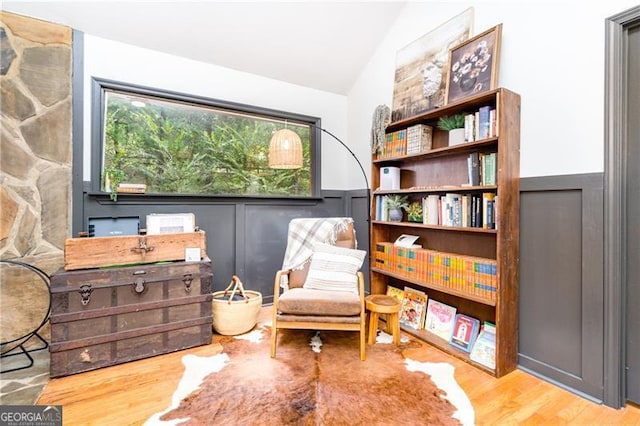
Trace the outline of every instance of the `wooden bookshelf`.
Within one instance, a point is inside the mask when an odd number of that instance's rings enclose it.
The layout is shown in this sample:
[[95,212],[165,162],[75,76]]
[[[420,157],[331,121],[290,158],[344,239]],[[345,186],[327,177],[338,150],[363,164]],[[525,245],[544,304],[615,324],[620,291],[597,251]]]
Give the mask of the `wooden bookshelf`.
[[[371,294],[384,294],[388,285],[400,288],[407,286],[427,292],[428,297],[456,307],[458,312],[496,324],[496,357],[495,370],[470,360],[469,354],[454,347],[444,340],[425,330],[404,329],[409,333],[497,377],[503,376],[517,367],[518,330],[519,188],[520,132],[520,96],[502,87],[389,125],[386,131],[390,133],[417,124],[426,124],[433,128],[431,149],[423,153],[372,160],[373,205],[371,222]],[[382,242],[391,243],[402,234],[417,235],[423,248],[453,255],[472,256],[493,260],[496,264],[495,296],[493,300],[406,273],[398,273],[376,265],[376,248]],[[377,204],[382,196],[389,194],[401,194],[416,202],[431,194],[444,195],[450,193],[465,195],[480,195],[487,192],[498,195],[499,201],[495,209],[496,228],[449,226],[409,222],[405,216],[402,222],[389,222],[378,217]],[[485,105],[497,111],[496,136],[448,147],[448,134],[437,128],[438,117],[460,113],[473,113]],[[496,185],[469,186],[467,158],[473,151],[481,154],[496,153]],[[379,190],[381,167],[397,167],[401,169],[399,190]]]

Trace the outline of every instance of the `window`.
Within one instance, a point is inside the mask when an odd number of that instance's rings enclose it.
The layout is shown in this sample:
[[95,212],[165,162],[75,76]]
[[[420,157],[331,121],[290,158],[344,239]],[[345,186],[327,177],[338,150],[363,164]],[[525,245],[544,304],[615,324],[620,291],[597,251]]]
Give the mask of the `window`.
[[[315,158],[319,158],[319,152],[315,152],[315,128],[319,127],[319,120],[314,118],[153,89],[94,79],[94,117],[99,119],[100,131],[93,136],[101,150],[94,158],[94,181],[99,182],[99,191],[111,192],[115,198],[115,188],[122,184],[144,184],[146,194],[169,194],[288,197],[308,197],[317,195]],[[303,166],[297,169],[269,169],[269,142],[273,133],[284,127],[298,134],[302,142]]]

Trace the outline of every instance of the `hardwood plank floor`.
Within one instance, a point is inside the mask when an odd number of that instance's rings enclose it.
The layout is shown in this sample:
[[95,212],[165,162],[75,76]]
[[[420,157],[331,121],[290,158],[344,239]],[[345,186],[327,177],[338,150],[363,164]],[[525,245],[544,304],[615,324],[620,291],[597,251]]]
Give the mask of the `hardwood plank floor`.
[[[64,425],[141,425],[154,413],[164,411],[171,403],[171,398],[184,371],[181,358],[188,353],[203,356],[212,356],[223,350],[214,337],[214,343],[196,348],[52,380],[48,383],[39,399],[38,404],[63,406]],[[591,402],[519,370],[497,379],[425,343],[424,347],[408,350],[408,356],[419,361],[447,362],[455,366],[455,378],[467,394],[475,410],[476,425],[640,425],[640,408],[632,406],[617,410]],[[261,320],[269,320],[270,306],[261,311]]]

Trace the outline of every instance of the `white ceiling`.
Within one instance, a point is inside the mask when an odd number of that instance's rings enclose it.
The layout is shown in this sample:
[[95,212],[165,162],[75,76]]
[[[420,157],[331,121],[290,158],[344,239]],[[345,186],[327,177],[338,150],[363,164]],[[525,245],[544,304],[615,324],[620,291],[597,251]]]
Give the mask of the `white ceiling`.
[[2,9],[8,11],[66,25],[91,35],[114,40],[313,88],[345,95],[405,4],[405,1],[262,1],[226,2],[214,1],[47,1],[1,1]]

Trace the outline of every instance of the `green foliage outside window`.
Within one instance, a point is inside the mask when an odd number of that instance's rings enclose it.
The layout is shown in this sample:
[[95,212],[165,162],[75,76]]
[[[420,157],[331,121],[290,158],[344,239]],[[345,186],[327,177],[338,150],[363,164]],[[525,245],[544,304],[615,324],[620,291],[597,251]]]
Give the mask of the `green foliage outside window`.
[[290,124],[286,126],[300,135],[303,144],[303,167],[299,169],[272,169],[268,167],[269,141],[273,132],[285,127],[284,123],[253,115],[216,109],[210,107],[122,94],[117,92],[107,91],[102,190],[115,189],[120,182],[147,184],[146,193],[165,194],[202,194],[240,196],[311,196],[310,130],[308,126]]

